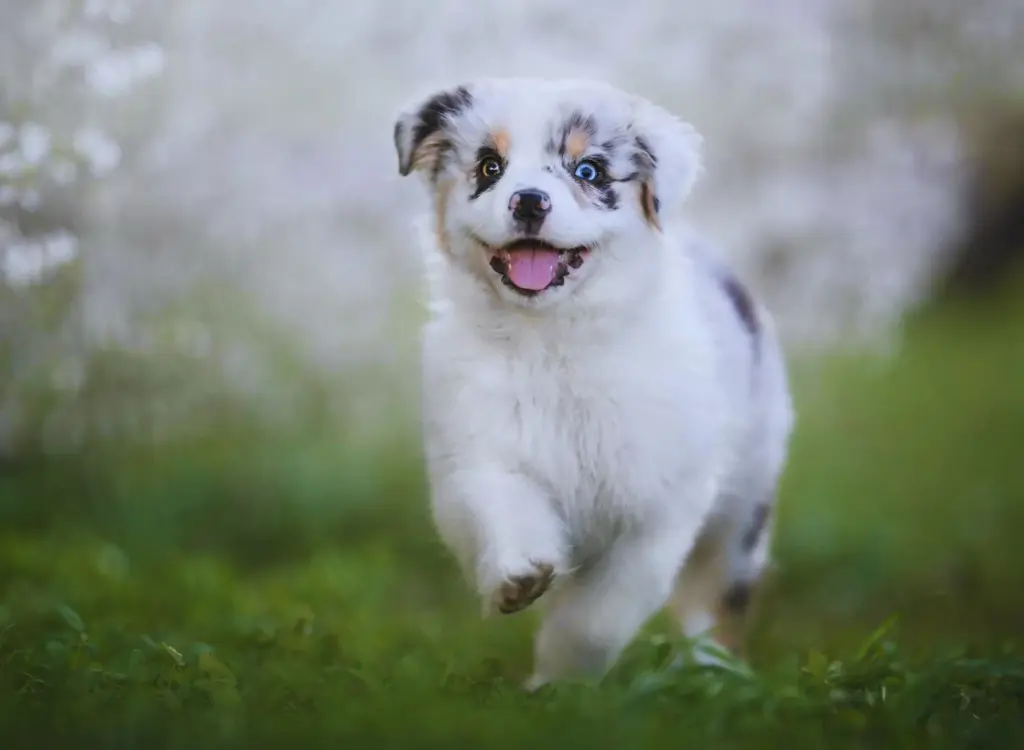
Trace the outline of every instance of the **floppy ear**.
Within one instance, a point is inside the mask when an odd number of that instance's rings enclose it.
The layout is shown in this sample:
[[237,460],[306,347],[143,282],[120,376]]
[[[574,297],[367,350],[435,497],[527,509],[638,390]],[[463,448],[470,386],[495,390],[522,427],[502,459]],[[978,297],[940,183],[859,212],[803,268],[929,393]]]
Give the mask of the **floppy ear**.
[[684,203],[701,171],[701,154],[702,138],[693,127],[657,105],[645,101],[640,103],[634,116],[634,125],[636,145],[636,164],[640,173],[642,206],[646,218],[654,227],[660,227],[659,215],[666,211],[675,211]]
[[399,115],[394,127],[394,141],[398,156],[399,171],[402,176],[406,176],[417,170],[424,169],[435,170],[445,147],[444,127],[449,120],[472,104],[473,96],[465,85],[452,89],[438,92]]

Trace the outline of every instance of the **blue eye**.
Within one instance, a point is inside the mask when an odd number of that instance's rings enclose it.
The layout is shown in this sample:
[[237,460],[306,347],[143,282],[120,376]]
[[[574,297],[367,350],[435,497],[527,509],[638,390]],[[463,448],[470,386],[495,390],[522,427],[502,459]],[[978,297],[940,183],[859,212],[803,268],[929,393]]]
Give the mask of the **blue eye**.
[[583,161],[578,164],[574,174],[576,178],[586,182],[592,182],[599,178],[600,172],[597,165],[590,161]]

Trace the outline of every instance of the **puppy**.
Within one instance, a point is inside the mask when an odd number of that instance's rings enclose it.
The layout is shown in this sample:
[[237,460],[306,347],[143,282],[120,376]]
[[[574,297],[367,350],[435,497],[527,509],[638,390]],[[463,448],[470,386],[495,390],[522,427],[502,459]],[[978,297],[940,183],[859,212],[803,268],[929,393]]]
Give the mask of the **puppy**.
[[784,360],[769,315],[687,229],[677,215],[699,172],[700,138],[692,127],[645,99],[596,82],[570,80],[486,79],[435,93],[401,114],[393,130],[401,175],[421,174],[432,196],[435,237],[427,254],[431,314],[422,343],[423,432],[433,515],[439,533],[471,577],[487,611],[518,613],[543,596],[543,621],[536,638],[532,689],[554,680],[602,677],[650,616],[669,606],[688,636],[712,630],[725,646],[739,649],[751,597],[766,565],[774,494],[784,466],[793,418]]

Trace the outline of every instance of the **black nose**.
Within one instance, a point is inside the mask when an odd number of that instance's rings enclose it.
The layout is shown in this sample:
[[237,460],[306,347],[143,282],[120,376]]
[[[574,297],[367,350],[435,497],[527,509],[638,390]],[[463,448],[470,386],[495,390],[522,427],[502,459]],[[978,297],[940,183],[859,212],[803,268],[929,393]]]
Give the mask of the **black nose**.
[[537,224],[543,220],[551,210],[551,202],[549,197],[545,192],[534,189],[523,189],[514,193],[510,200],[509,207],[517,221],[533,224]]

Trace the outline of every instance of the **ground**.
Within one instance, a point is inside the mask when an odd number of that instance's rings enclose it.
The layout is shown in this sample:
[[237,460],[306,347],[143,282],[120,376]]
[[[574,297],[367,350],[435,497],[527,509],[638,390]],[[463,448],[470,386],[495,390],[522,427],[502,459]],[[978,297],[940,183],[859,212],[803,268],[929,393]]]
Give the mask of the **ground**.
[[911,317],[898,355],[890,359],[842,352],[795,366],[800,423],[781,497],[775,550],[778,565],[752,632],[750,666],[726,660],[717,668],[673,664],[687,649],[664,617],[653,621],[602,685],[564,685],[527,696],[518,687],[528,673],[533,611],[486,620],[428,527],[420,462],[411,440],[374,459],[342,451],[323,429],[268,435],[232,429],[157,449],[95,449],[75,458],[27,459],[0,467],[0,720],[6,747],[170,747],[355,742],[392,747],[680,747],[1024,747],[1024,597],[1024,469],[1019,462],[1024,425],[1024,283],[1011,283],[980,301],[948,301]]

